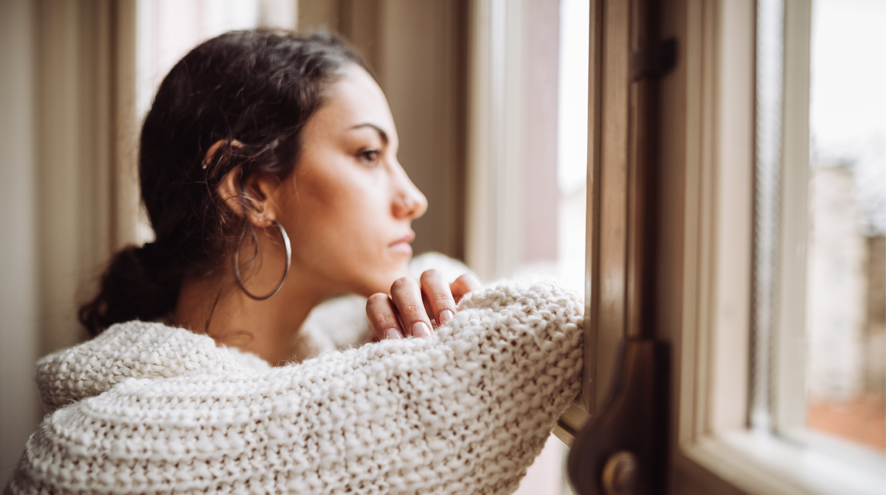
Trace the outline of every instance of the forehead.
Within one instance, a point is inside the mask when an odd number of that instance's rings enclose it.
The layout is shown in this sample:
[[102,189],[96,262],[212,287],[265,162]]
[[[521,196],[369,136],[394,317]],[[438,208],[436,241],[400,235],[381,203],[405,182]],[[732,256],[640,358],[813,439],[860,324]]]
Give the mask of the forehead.
[[383,130],[392,140],[396,140],[396,131],[391,113],[383,92],[373,78],[364,70],[357,66],[349,66],[342,77],[328,88],[326,101],[310,120],[307,127],[322,127],[328,132],[337,133],[351,129],[355,126],[363,124],[370,124]]

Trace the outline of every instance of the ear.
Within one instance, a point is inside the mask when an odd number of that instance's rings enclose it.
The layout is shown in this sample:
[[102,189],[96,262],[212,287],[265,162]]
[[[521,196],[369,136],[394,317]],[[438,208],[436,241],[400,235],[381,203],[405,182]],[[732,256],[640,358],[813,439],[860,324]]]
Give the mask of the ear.
[[[254,176],[249,178],[244,185],[241,180],[242,168],[238,165],[229,171],[218,185],[217,191],[220,197],[232,211],[241,216],[247,216],[250,222],[257,227],[269,227],[272,221],[277,219],[278,213],[276,203],[273,199],[273,193],[280,182],[274,177],[264,177]],[[215,154],[223,145],[225,141],[216,141],[207,153],[204,163],[211,164]],[[230,144],[235,147],[244,146],[238,141],[234,140]]]
[[279,181],[274,177],[251,177],[241,187],[241,167],[237,166],[227,173],[218,186],[219,197],[224,200],[228,207],[238,215],[247,217],[251,223],[257,227],[271,227],[272,221],[277,220],[279,213],[276,201],[274,201],[274,192],[279,185]]

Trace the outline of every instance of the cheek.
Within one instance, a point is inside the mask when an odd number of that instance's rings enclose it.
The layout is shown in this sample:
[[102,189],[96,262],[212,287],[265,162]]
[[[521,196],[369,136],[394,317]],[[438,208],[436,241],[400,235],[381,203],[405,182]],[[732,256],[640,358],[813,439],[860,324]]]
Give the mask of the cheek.
[[391,285],[396,279],[408,275],[408,258],[393,252],[389,245],[400,232],[392,227],[394,223],[387,220],[392,216],[386,211],[389,207],[379,196],[365,195],[361,197],[354,197],[340,203],[341,207],[330,213],[327,235],[323,236],[329,245],[316,247],[322,250],[328,277],[339,281],[350,291],[366,296],[379,292],[388,292]]
[[381,237],[386,212],[389,208],[381,193],[381,188],[375,187],[369,180],[358,178],[340,181],[332,185],[336,187],[319,187],[313,201],[310,216],[307,220],[327,232],[344,238],[361,239],[368,242],[367,237]]
[[387,245],[398,232],[392,228],[389,198],[385,196],[386,188],[369,174],[360,175],[360,171],[337,177],[307,176],[298,181],[298,189],[291,192],[287,207],[293,216],[292,220],[298,240],[293,239],[294,260],[310,265],[316,270],[324,272],[328,278],[354,279],[359,277],[386,278],[405,270],[405,262],[396,259],[388,260]]

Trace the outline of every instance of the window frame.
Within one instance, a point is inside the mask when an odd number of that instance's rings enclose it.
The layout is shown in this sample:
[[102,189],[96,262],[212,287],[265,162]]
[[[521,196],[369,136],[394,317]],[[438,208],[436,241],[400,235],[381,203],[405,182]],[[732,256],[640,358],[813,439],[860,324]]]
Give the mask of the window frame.
[[571,447],[573,437],[591,418],[608,397],[615,380],[621,343],[631,332],[630,325],[637,325],[638,301],[629,301],[631,291],[638,286],[631,279],[637,276],[636,263],[641,254],[631,242],[638,229],[629,202],[635,178],[630,175],[632,169],[630,147],[631,126],[630,104],[632,87],[629,82],[629,56],[632,42],[630,2],[606,2],[602,0],[590,0],[590,21],[588,93],[588,148],[586,226],[584,369],[581,396],[563,415],[554,430],[555,435]]
[[[775,434],[753,431],[748,427],[753,229],[755,94],[755,4],[752,0],[707,2],[690,0],[686,4],[686,95],[701,95],[686,98],[685,217],[682,305],[684,312],[677,359],[673,459],[675,493],[685,493],[704,484],[723,490],[759,494],[798,494],[879,493],[886,482],[886,466],[839,457],[836,450],[825,449],[821,443],[803,441],[795,432],[804,422],[803,351],[790,343],[798,334],[781,331],[775,350],[778,364],[775,375]],[[802,332],[802,326],[784,323],[803,321],[804,298],[795,292],[799,284],[804,285],[805,256],[796,256],[805,243],[805,213],[808,160],[808,92],[785,93],[783,152],[784,163],[781,258],[792,262],[782,263],[779,309],[780,327]],[[808,78],[809,2],[786,0],[786,84]]]

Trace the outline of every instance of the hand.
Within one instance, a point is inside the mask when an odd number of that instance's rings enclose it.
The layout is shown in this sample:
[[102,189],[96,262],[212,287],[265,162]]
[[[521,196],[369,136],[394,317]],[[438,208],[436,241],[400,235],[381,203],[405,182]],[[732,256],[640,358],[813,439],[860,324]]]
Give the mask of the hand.
[[416,337],[424,337],[432,335],[431,315],[438,325],[443,325],[455,315],[457,302],[471,291],[476,289],[481,285],[473,274],[462,275],[451,284],[447,284],[441,273],[434,269],[423,272],[419,281],[409,277],[404,277],[397,280],[392,285],[389,296],[383,293],[374,294],[367,301],[366,310],[375,340],[404,338],[405,336]]

